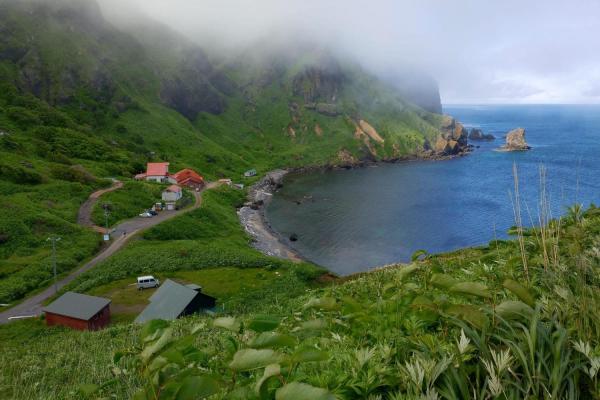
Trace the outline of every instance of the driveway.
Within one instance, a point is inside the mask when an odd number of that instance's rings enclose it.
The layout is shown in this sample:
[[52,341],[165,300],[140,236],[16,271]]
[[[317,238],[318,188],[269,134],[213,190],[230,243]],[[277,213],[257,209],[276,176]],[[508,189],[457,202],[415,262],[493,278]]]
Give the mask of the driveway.
[[[170,219],[198,208],[201,206],[202,200],[201,193],[193,192],[195,199],[195,203],[190,207],[181,210],[173,211],[164,211],[151,218],[136,217],[118,224],[112,233],[112,242],[91,260],[81,267],[59,281],[57,285],[59,290],[71,282],[80,275],[88,271],[123,247],[134,235],[144,230]],[[18,317],[22,317],[37,316],[41,314],[43,308],[42,303],[55,294],[54,284],[43,291],[31,297],[26,299],[21,303],[5,311],[0,313],[0,324],[4,324],[10,322]],[[208,184],[205,189],[211,188],[215,186],[214,184]],[[86,202],[82,207],[86,206]]]
[[91,219],[91,216],[94,204],[95,204],[100,196],[106,193],[114,191],[123,187],[123,182],[113,179],[113,183],[110,188],[102,189],[92,193],[89,197],[81,206],[79,210],[78,215],[77,221],[80,225],[93,228],[95,230],[103,233],[106,229],[94,225]]

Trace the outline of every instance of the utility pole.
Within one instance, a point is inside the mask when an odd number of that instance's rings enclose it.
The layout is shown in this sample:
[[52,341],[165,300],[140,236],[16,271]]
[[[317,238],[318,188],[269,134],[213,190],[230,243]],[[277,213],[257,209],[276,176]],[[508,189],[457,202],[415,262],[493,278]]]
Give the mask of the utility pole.
[[58,236],[48,237],[47,241],[51,241],[52,243],[52,257],[53,267],[54,281],[55,295],[58,291],[57,284],[57,280],[56,259],[56,242],[60,241],[62,239]]
[[108,221],[110,214],[110,208],[109,204],[105,203],[106,204],[103,204],[104,213],[105,221],[105,232],[104,237],[103,235],[105,241],[110,240],[110,234]]

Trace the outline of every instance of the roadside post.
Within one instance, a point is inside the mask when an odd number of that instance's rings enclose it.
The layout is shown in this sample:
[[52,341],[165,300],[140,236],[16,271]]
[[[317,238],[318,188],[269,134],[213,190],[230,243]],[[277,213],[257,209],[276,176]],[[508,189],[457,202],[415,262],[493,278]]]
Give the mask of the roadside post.
[[56,242],[60,241],[61,239],[60,237],[56,236],[52,236],[47,239],[47,241],[51,241],[52,243],[52,257],[53,267],[54,281],[55,295],[58,291],[57,284],[57,280],[56,259]]

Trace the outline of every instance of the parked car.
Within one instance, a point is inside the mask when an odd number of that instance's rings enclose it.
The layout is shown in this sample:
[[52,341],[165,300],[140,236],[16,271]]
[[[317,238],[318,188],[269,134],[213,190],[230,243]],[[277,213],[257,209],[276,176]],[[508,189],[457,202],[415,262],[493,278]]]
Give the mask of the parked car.
[[146,288],[155,288],[159,286],[160,285],[160,281],[152,276],[142,276],[137,278],[137,286],[138,290],[142,290]]
[[153,217],[153,215],[147,211],[142,212],[144,213],[139,214],[140,217],[145,218],[149,218]]
[[147,212],[153,216],[155,216],[159,214],[154,210],[148,210]]

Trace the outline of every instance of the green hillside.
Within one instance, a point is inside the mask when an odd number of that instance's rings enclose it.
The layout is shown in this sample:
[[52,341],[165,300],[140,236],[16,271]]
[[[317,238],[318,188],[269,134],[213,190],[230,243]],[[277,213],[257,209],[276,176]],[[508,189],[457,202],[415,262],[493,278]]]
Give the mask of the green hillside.
[[[76,225],[77,208],[93,190],[109,185],[108,177],[127,179],[144,169],[146,161],[169,161],[173,170],[191,166],[210,180],[227,176],[239,181],[244,170],[255,168],[261,174],[278,167],[355,164],[365,160],[391,160],[406,157],[439,155],[461,151],[461,147],[437,146],[440,135],[453,135],[451,120],[416,107],[353,62],[336,57],[324,50],[302,45],[293,52],[248,52],[225,58],[208,56],[203,50],[164,27],[150,21],[140,22],[134,31],[121,31],[104,19],[95,1],[0,0],[0,205],[4,211],[0,217],[0,303],[12,302],[51,281],[48,236],[62,236],[57,271],[64,274],[92,256],[100,245],[98,236]],[[115,220],[136,214],[136,205],[154,189],[113,213]],[[143,192],[132,190],[108,195],[107,199],[132,196]],[[103,219],[96,209],[94,220]],[[436,147],[440,154],[427,149]]]

